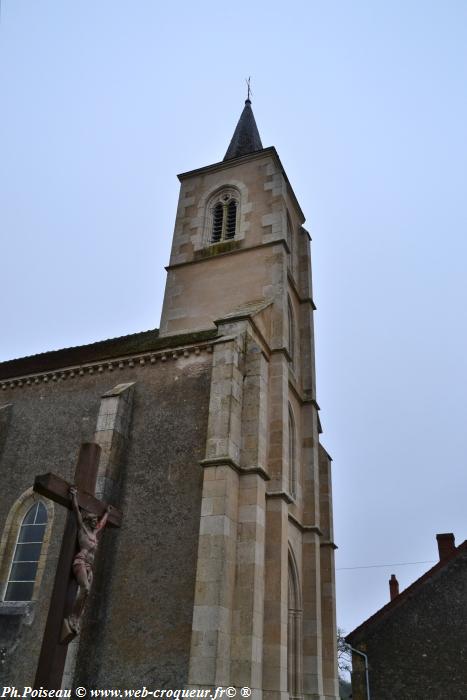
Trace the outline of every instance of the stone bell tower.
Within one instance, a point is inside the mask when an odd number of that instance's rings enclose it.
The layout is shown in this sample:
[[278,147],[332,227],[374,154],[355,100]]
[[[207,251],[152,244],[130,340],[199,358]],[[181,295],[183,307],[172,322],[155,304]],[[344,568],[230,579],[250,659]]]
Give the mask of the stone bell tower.
[[254,698],[339,698],[337,677],[334,562],[330,458],[319,442],[320,428],[315,380],[310,236],[303,226],[305,218],[274,147],[263,148],[248,98],[223,161],[179,175],[181,186],[159,336],[166,337],[218,328],[218,340],[214,346],[201,511],[193,622],[188,684],[193,687],[216,686],[252,687]]

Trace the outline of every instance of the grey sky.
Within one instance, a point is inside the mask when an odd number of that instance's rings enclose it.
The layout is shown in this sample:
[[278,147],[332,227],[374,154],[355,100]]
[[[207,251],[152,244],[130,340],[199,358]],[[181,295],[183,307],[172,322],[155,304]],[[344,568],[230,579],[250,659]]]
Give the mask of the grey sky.
[[[461,1],[332,1],[160,3],[148,0],[121,1],[3,0],[0,28],[0,111],[1,360],[139,331],[158,325],[178,192],[176,174],[221,160],[243,106],[246,76],[252,75],[253,108],[264,146],[275,145],[303,209],[312,235],[318,390],[325,445],[334,458],[334,509],[338,567],[437,559],[435,532],[454,531],[459,542],[466,538],[465,497],[467,486],[466,374],[466,163],[467,5]],[[403,589],[430,565],[338,571],[338,621],[348,632],[388,600],[388,575],[396,573]]]

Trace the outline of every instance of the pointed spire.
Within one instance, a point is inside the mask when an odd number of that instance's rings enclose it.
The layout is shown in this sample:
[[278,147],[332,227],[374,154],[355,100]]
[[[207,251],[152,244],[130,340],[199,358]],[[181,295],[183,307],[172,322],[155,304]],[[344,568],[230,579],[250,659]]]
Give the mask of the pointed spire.
[[226,153],[224,157],[224,161],[258,151],[263,149],[262,143],[260,137],[251,106],[251,101],[248,97],[232,138]]

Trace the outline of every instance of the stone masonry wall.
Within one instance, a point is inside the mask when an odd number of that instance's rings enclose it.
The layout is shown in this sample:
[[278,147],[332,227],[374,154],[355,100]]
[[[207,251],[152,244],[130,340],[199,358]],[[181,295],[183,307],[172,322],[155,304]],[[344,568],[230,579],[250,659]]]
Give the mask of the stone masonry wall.
[[[212,355],[204,350],[200,353],[156,363],[82,376],[2,391],[2,405],[10,405],[9,418],[2,426],[2,452],[0,456],[0,533],[15,502],[33,483],[35,475],[52,471],[72,482],[80,442],[94,439],[101,397],[119,383],[134,383],[131,421],[125,454],[121,455],[120,500],[116,505],[125,512],[122,529],[104,531],[95,573],[95,582],[79,647],[76,682],[89,687],[136,687],[154,684],[158,687],[180,687],[187,680],[202,483],[202,470],[199,464],[205,449]],[[0,678],[5,685],[32,685],[54,577],[64,519],[64,508],[56,505],[51,539],[44,573],[37,601],[28,605],[29,615],[19,615]],[[6,603],[0,603],[0,627],[5,620]]]

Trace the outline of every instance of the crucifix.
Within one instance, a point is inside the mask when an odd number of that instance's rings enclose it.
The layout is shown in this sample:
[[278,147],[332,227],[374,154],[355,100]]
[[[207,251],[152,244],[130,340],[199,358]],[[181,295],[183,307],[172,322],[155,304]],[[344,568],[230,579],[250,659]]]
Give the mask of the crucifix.
[[92,580],[92,565],[97,543],[97,536],[107,523],[110,527],[120,527],[122,515],[118,509],[110,507],[94,496],[101,447],[95,443],[82,443],[75,472],[74,485],[51,473],[37,476],[34,483],[34,491],[66,507],[68,511],[42,645],[34,685],[35,690],[41,687],[50,690],[60,689],[66,660],[68,643],[79,633],[80,620]]

